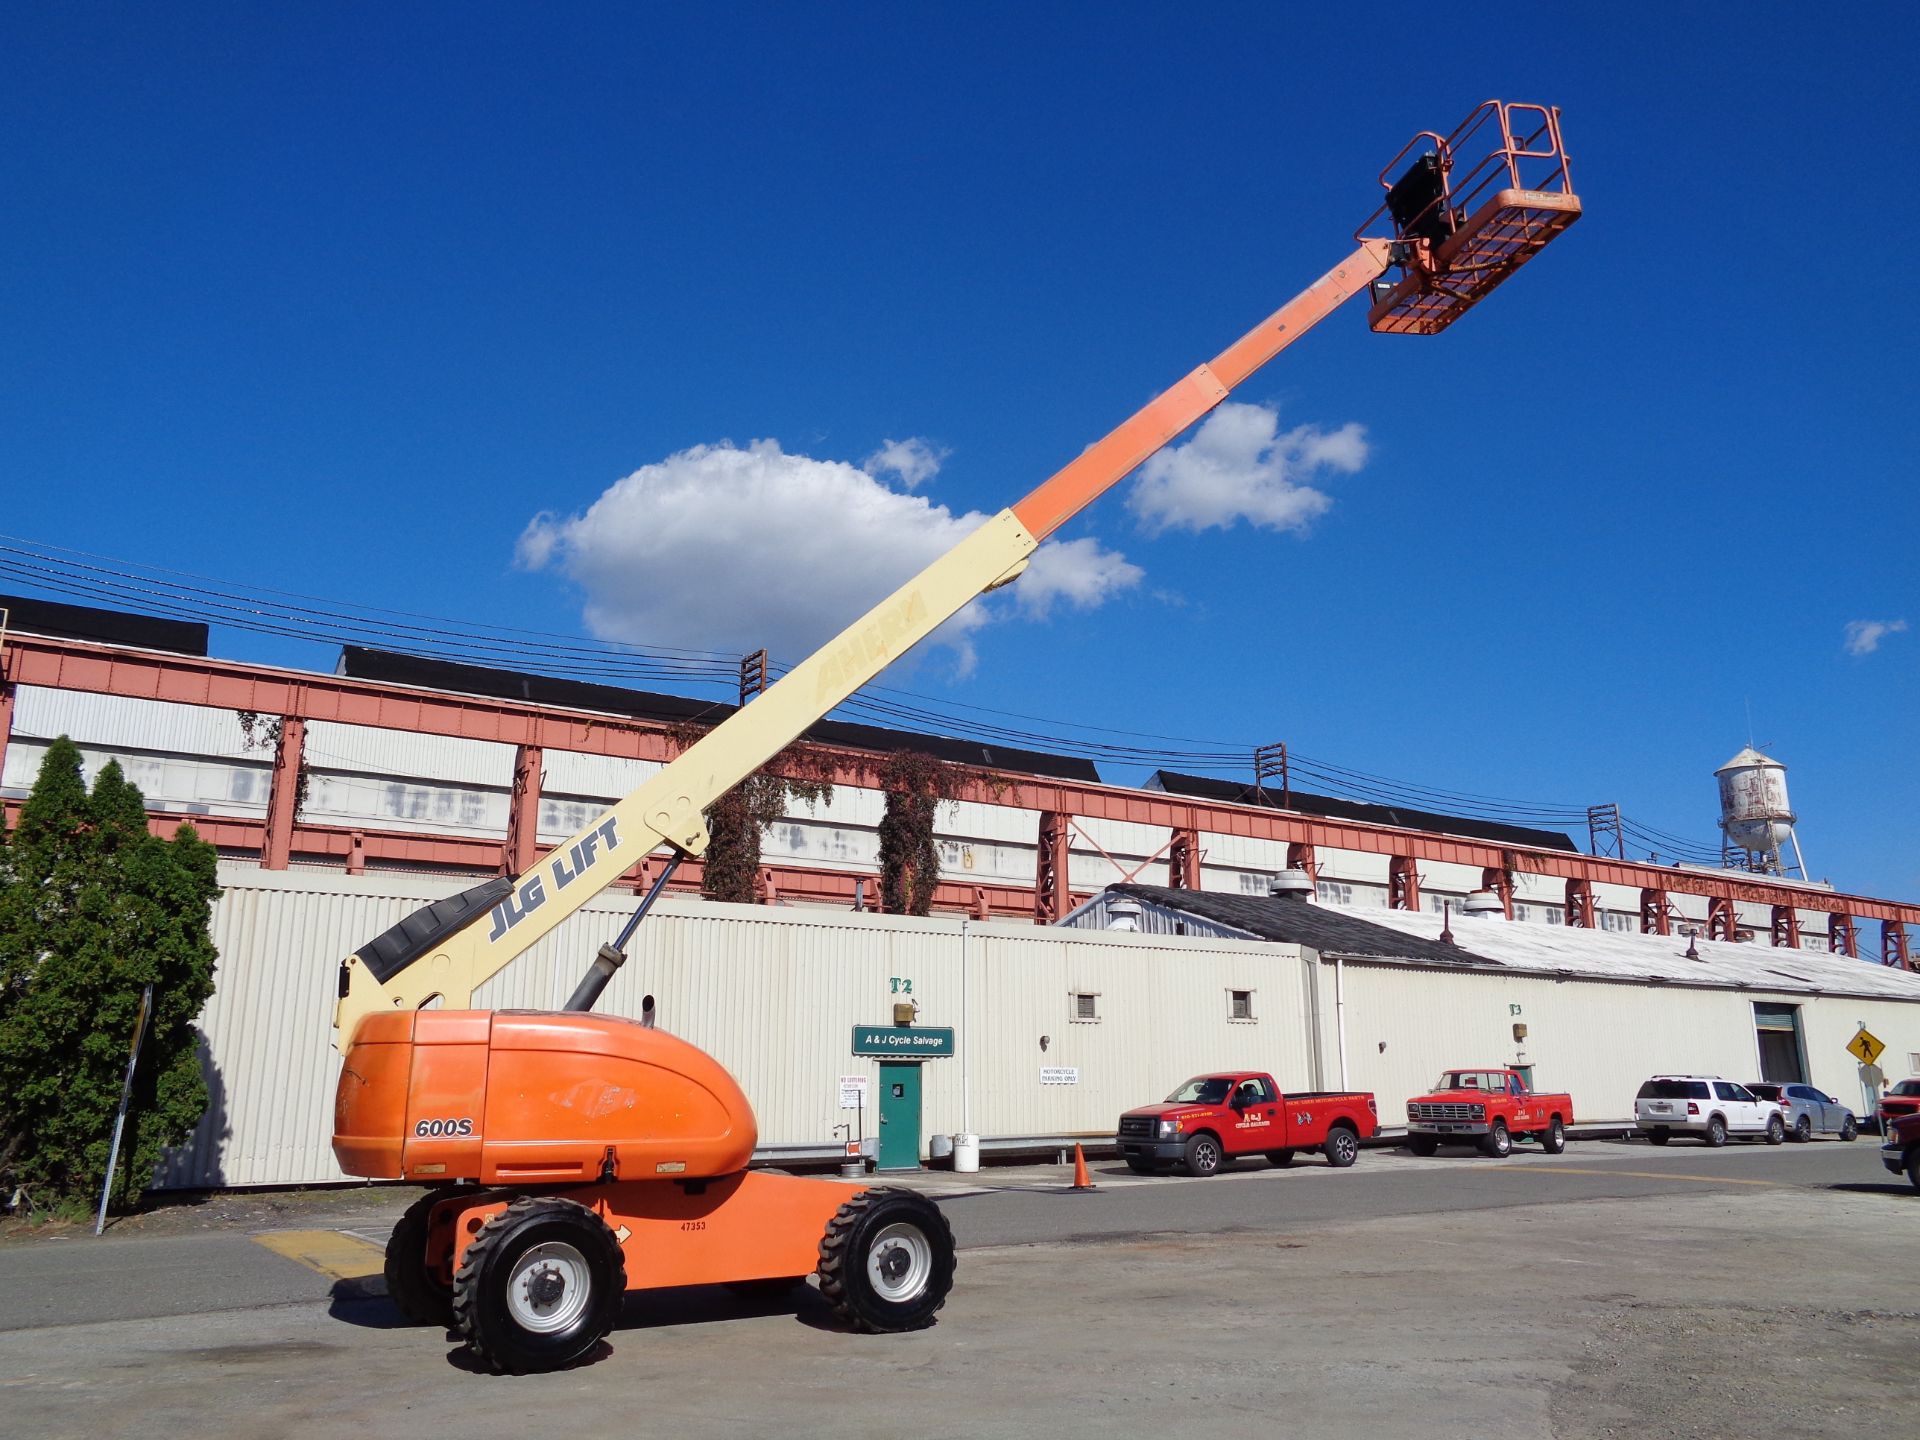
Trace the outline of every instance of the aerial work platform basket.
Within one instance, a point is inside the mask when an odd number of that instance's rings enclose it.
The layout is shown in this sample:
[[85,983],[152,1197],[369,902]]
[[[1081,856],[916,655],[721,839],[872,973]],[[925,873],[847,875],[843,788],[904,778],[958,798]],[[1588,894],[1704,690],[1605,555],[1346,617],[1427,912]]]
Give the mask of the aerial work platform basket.
[[1582,206],[1572,189],[1557,107],[1488,100],[1445,137],[1429,130],[1415,135],[1379,174],[1385,197],[1356,233],[1356,238],[1376,237],[1389,224],[1399,278],[1375,281],[1368,324],[1377,332],[1431,335],[1445,329],[1577,220]]

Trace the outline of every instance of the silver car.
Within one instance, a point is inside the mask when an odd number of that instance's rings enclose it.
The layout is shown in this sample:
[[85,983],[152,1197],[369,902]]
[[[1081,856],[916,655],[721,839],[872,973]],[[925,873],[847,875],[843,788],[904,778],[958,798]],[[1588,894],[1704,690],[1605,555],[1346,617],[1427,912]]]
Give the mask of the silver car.
[[1836,1099],[1815,1087],[1800,1083],[1750,1083],[1747,1088],[1760,1098],[1778,1103],[1784,1115],[1790,1140],[1808,1142],[1816,1134],[1834,1134],[1844,1141],[1853,1141],[1859,1132],[1858,1122],[1853,1112]]

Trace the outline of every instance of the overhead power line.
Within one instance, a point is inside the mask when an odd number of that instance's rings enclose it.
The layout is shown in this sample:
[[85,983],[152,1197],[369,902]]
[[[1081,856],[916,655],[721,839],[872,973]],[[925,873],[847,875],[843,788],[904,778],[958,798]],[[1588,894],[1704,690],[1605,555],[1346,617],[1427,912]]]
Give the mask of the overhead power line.
[[[21,588],[89,603],[313,643],[367,646],[467,664],[520,670],[616,686],[659,685],[708,688],[737,696],[740,656],[731,652],[656,644],[629,644],[365,605],[229,581],[0,535],[0,575]],[[1249,776],[1254,743],[1140,732],[1001,709],[875,684],[863,688],[833,713],[840,718],[1135,768],[1176,770],[1235,781]],[[1432,786],[1375,774],[1290,750],[1291,772],[1317,790],[1339,798],[1511,824],[1577,829],[1587,821],[1587,806],[1566,801],[1528,801]],[[1623,819],[1622,830],[1633,843],[1676,859],[1718,864],[1719,848]],[[771,664],[770,678],[786,674],[791,665]]]

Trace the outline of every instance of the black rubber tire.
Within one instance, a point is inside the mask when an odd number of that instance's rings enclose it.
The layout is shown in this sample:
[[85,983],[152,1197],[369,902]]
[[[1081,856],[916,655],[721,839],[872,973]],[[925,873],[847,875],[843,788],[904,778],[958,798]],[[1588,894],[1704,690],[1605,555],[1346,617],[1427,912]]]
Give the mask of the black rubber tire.
[[[554,1371],[581,1360],[611,1332],[620,1315],[626,1288],[624,1257],[616,1237],[597,1213],[569,1199],[523,1196],[487,1222],[469,1245],[453,1282],[453,1307],[456,1324],[478,1361],[496,1372],[521,1374]],[[589,1288],[587,1302],[578,1318],[563,1329],[544,1333],[524,1327],[512,1314],[506,1293],[515,1263],[530,1249],[551,1241],[573,1246],[585,1263]]]
[[1409,1138],[1408,1147],[1415,1156],[1424,1157],[1430,1157],[1436,1154],[1439,1143],[1437,1139],[1429,1136],[1418,1136]]
[[1671,1138],[1671,1132],[1663,1129],[1658,1129],[1647,1132],[1647,1138],[1653,1145],[1662,1146],[1668,1144]]
[[1198,1178],[1213,1176],[1224,1165],[1224,1154],[1220,1141],[1210,1133],[1202,1132],[1191,1137],[1187,1143],[1183,1160],[1184,1167],[1188,1175]]
[[1839,1139],[1846,1142],[1853,1142],[1859,1134],[1859,1127],[1855,1118],[1850,1113],[1844,1121],[1839,1133]]
[[1358,1134],[1342,1123],[1331,1128],[1327,1140],[1322,1148],[1329,1165],[1333,1168],[1347,1168],[1355,1164],[1359,1151]]
[[1810,1117],[1804,1114],[1797,1119],[1791,1132],[1791,1138],[1797,1143],[1806,1143],[1811,1141],[1813,1137],[1813,1130]]
[[1778,1114],[1769,1118],[1765,1134],[1765,1140],[1768,1145],[1775,1146],[1782,1144],[1786,1138],[1786,1128],[1783,1120]]
[[1152,1174],[1157,1167],[1153,1161],[1143,1158],[1128,1156],[1125,1162],[1130,1171],[1136,1174]]
[[449,1329],[454,1327],[452,1289],[450,1280],[443,1281],[424,1261],[429,1234],[429,1214],[439,1202],[477,1192],[478,1187],[460,1186],[435,1189],[415,1200],[396,1224],[385,1249],[384,1272],[388,1295],[405,1319],[414,1324]]
[[1708,1147],[1715,1148],[1723,1147],[1727,1142],[1728,1136],[1727,1129],[1723,1118],[1716,1115],[1709,1118],[1707,1131],[1704,1137],[1704,1142]]
[[1512,1140],[1504,1120],[1496,1118],[1489,1133],[1480,1143],[1481,1153],[1492,1158],[1506,1158],[1512,1151]]
[[1545,1154],[1558,1155],[1564,1153],[1566,1146],[1564,1126],[1560,1117],[1556,1115],[1551,1118],[1548,1128],[1540,1134],[1540,1143]]
[[[934,1201],[911,1190],[885,1187],[865,1190],[842,1205],[828,1224],[820,1244],[818,1273],[821,1294],[844,1324],[865,1333],[892,1333],[921,1329],[931,1325],[951,1290],[956,1266],[955,1245],[949,1223]],[[895,1225],[916,1228],[928,1248],[929,1269],[922,1286],[911,1295],[891,1300],[876,1291],[868,1268],[875,1242]]]
[[1265,1157],[1274,1168],[1286,1168],[1293,1163],[1296,1153],[1292,1148],[1266,1152]]
[[1920,1147],[1909,1152],[1906,1167],[1906,1173],[1910,1183],[1916,1191],[1920,1191]]

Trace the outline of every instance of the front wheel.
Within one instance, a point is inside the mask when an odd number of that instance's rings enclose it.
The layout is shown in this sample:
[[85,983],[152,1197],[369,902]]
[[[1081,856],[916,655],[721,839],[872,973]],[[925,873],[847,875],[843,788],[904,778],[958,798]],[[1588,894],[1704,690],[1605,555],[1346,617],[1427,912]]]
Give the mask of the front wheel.
[[523,1196],[486,1222],[472,1241],[453,1280],[452,1301],[456,1323],[474,1354],[489,1368],[504,1373],[537,1373],[559,1369],[583,1358],[612,1330],[619,1317],[625,1291],[625,1260],[618,1240],[597,1213],[568,1199]]
[[931,1325],[952,1287],[957,1260],[951,1228],[937,1205],[925,1196],[902,1188],[867,1189],[840,1206],[821,1240],[818,1273],[821,1293],[842,1321],[857,1332],[890,1333],[921,1329]]
[[1277,1168],[1284,1168],[1290,1166],[1293,1162],[1296,1152],[1290,1148],[1266,1152],[1266,1158],[1270,1164]]
[[1214,1175],[1222,1165],[1222,1153],[1219,1141],[1210,1134],[1195,1134],[1187,1143],[1184,1159],[1184,1165],[1189,1175],[1202,1178]]
[[1920,1148],[1917,1148],[1909,1153],[1906,1171],[1909,1181],[1916,1190],[1920,1192]]
[[1134,1174],[1145,1175],[1153,1173],[1156,1167],[1152,1161],[1141,1157],[1133,1156],[1126,1156],[1125,1161],[1127,1166]]
[[1551,1155],[1558,1155],[1564,1152],[1566,1144],[1563,1122],[1559,1116],[1553,1116],[1548,1128],[1542,1136],[1541,1142],[1544,1153]]
[[1784,1142],[1786,1134],[1785,1126],[1781,1117],[1777,1114],[1769,1118],[1765,1135],[1766,1143],[1771,1146],[1777,1146]]
[[1329,1165],[1334,1168],[1347,1168],[1355,1163],[1359,1150],[1357,1134],[1344,1126],[1338,1126],[1331,1130],[1323,1150]]
[[1495,1119],[1491,1130],[1481,1143],[1482,1152],[1489,1157],[1504,1158],[1510,1154],[1512,1147],[1512,1139],[1504,1120]]
[[1436,1154],[1438,1147],[1438,1141],[1430,1136],[1415,1136],[1409,1138],[1408,1147],[1415,1156],[1422,1157],[1430,1157]]

